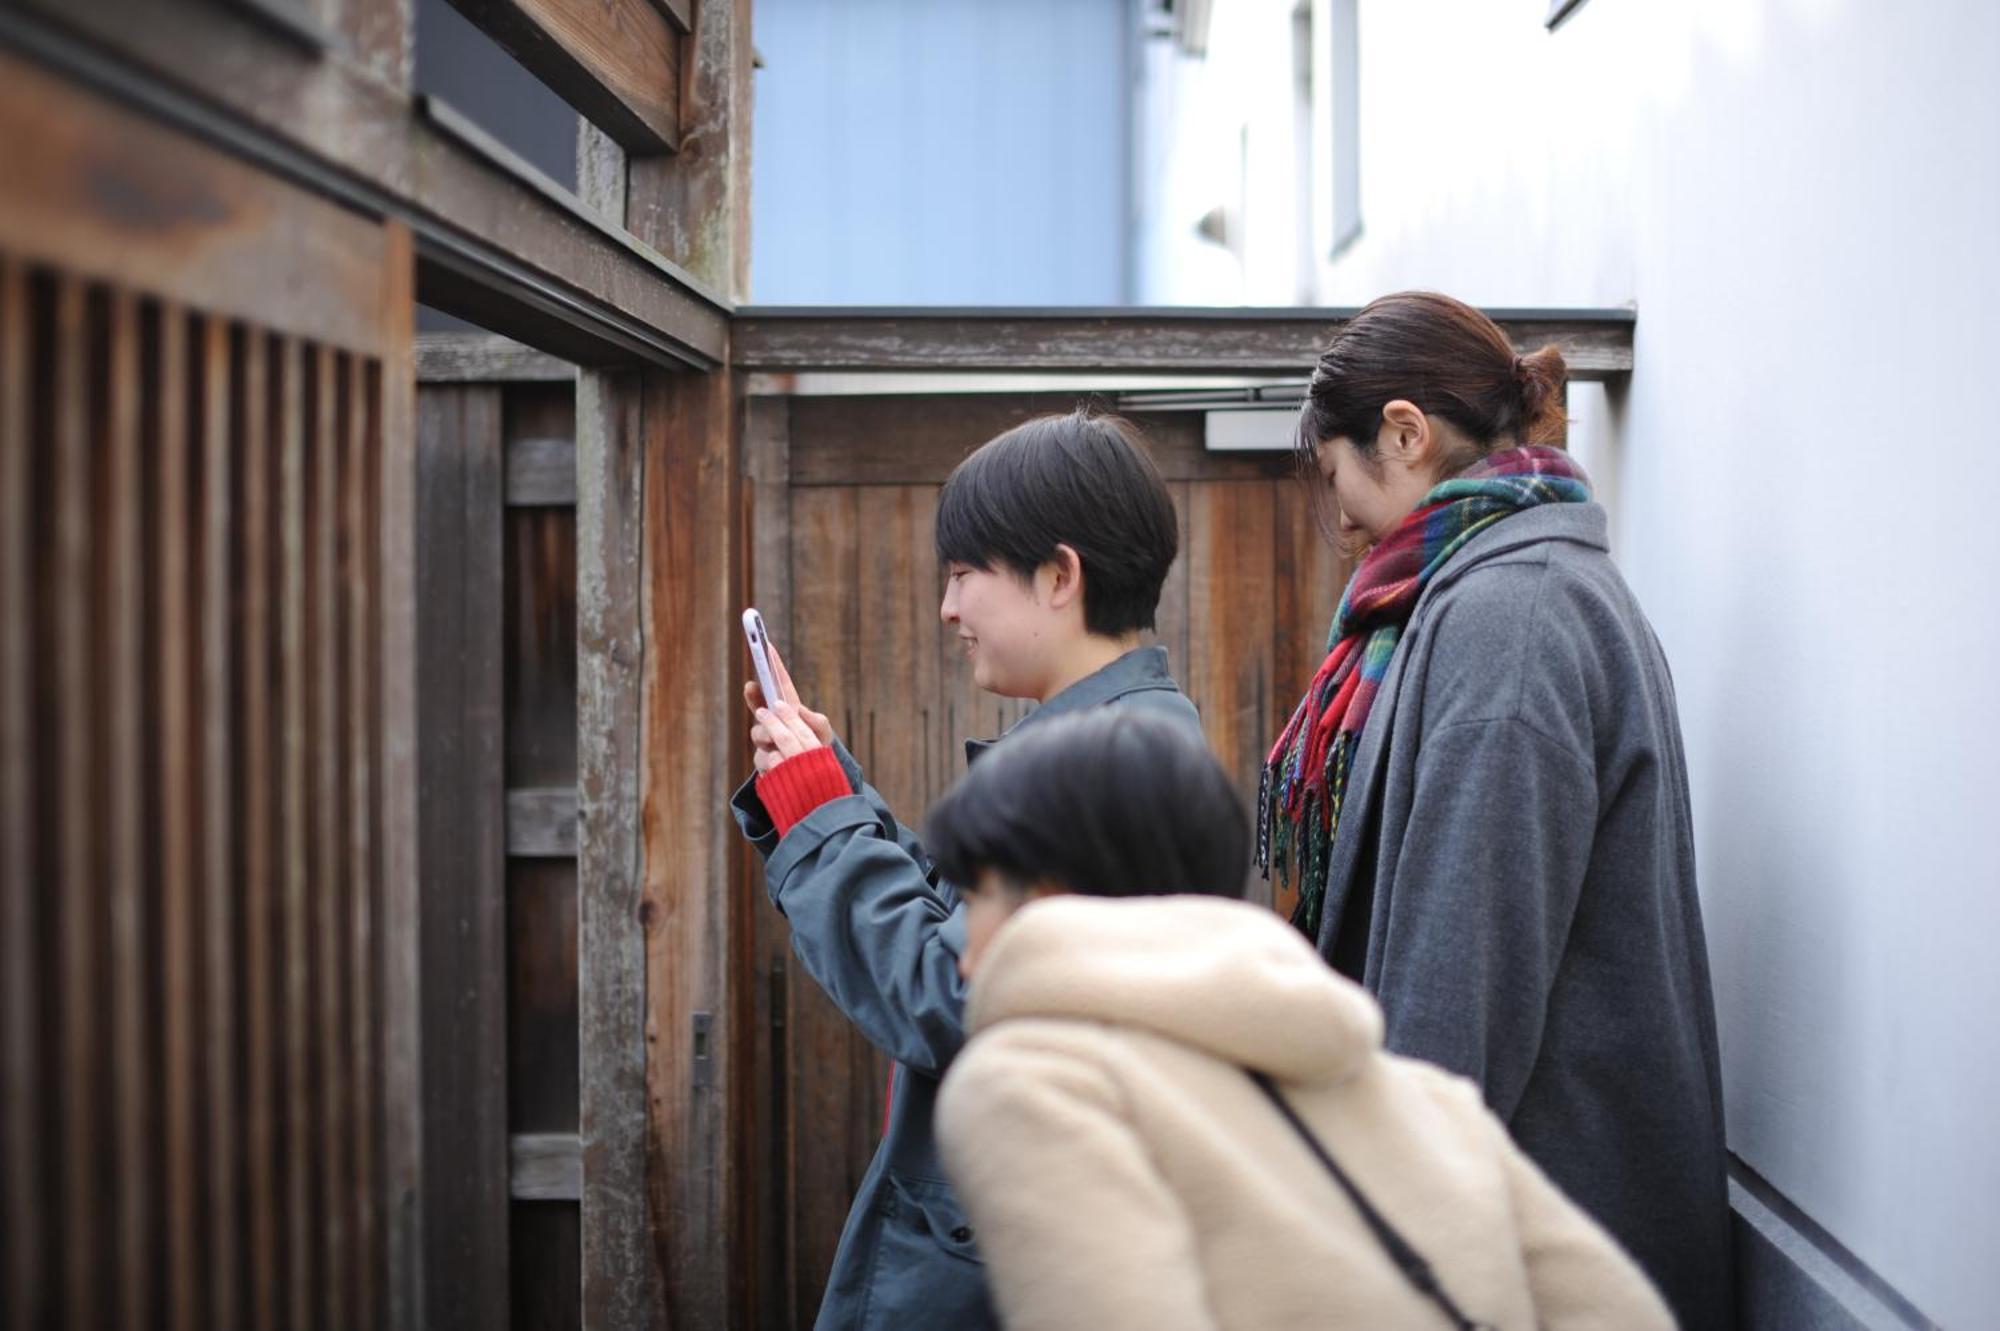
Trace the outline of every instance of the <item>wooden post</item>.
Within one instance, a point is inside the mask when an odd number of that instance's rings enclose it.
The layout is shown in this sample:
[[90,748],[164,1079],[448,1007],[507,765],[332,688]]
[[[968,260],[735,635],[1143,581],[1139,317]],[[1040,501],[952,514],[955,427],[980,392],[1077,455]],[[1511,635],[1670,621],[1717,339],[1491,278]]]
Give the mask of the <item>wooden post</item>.
[[[583,1298],[586,1327],[735,1325],[745,1288],[739,1161],[749,1142],[742,1118],[748,932],[739,847],[720,805],[744,766],[733,629],[744,591],[739,416],[731,376],[727,373],[578,376],[579,852]],[[630,161],[587,127],[579,153],[584,202],[727,295],[746,286],[750,20],[746,0],[704,0],[684,45],[680,152],[673,157]]]

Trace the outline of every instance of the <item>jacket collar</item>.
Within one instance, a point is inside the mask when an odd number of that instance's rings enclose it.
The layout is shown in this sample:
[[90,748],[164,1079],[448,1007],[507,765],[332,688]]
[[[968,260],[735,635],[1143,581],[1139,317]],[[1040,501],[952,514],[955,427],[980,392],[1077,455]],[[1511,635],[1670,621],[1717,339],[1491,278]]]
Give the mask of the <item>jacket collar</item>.
[[1134,649],[1066,688],[1031,711],[999,738],[985,740],[969,739],[965,742],[968,766],[1000,739],[1044,718],[1101,705],[1133,693],[1151,690],[1179,690],[1169,673],[1166,648],[1156,645]]
[[1433,579],[1425,589],[1425,597],[1461,578],[1471,568],[1521,549],[1552,542],[1572,543],[1609,553],[1607,512],[1594,502],[1541,504],[1508,516],[1469,541]]

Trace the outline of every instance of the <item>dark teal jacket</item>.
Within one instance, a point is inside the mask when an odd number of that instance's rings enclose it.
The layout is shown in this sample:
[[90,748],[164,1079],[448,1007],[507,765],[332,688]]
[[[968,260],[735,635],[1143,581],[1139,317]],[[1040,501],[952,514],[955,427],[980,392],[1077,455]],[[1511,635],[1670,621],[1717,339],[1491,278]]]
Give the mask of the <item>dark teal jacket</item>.
[[[751,782],[736,792],[731,808],[744,834],[764,856],[768,891],[790,925],[793,948],[802,965],[871,1042],[896,1060],[889,1128],[860,1186],[842,1234],[816,1325],[820,1328],[947,1328],[970,1331],[997,1326],[975,1240],[939,1161],[931,1122],[939,1081],[964,1041],[966,986],[957,969],[966,938],[963,910],[954,887],[940,879],[913,832],[895,818],[843,745],[836,748],[857,794],[822,804],[780,840]],[[1009,736],[1050,716],[1106,704],[1154,708],[1199,727],[1198,713],[1168,674],[1165,649],[1151,646],[1130,652],[1044,703],[1008,732]],[[1003,737],[997,741],[967,741],[968,764]]]

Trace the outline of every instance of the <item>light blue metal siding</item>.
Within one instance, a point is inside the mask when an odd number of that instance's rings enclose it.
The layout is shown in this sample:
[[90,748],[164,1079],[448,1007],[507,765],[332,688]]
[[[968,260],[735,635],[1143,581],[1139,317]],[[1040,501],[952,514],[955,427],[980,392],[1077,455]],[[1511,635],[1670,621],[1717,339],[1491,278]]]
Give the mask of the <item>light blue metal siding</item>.
[[756,74],[753,164],[752,294],[760,303],[1115,304],[1127,298],[1127,83],[1126,0],[760,0],[754,8],[755,42],[766,66]]

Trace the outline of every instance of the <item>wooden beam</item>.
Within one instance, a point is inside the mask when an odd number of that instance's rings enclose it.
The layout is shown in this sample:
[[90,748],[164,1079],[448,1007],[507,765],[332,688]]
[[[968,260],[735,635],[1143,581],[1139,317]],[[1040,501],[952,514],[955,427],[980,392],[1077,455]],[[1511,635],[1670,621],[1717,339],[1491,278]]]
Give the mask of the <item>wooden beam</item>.
[[263,27],[199,0],[19,0],[0,8],[0,47],[13,48],[68,80],[138,109],[147,124],[209,140],[258,167],[373,217],[406,222],[417,242],[420,297],[426,302],[575,363],[711,368],[725,356],[729,305],[701,282],[595,212],[524,179],[431,120],[373,67],[339,53],[313,59]]
[[577,796],[574,787],[512,788],[506,794],[506,845],[509,856],[561,858],[574,858],[577,854]]
[[418,382],[425,383],[486,382],[558,382],[575,380],[577,365],[497,335],[482,333],[426,333],[417,335],[415,350]]
[[505,501],[509,507],[573,507],[576,502],[576,450],[573,438],[528,437],[509,438],[506,444],[506,468]]
[[517,1134],[510,1138],[510,1195],[517,1200],[544,1201],[580,1201],[582,1194],[582,1150],[580,1137],[575,1134]]
[[686,33],[692,30],[694,0],[650,0],[654,7],[660,11],[679,32]]
[[749,220],[751,136],[750,7],[748,0],[704,0],[695,15],[683,77],[684,137],[683,150],[674,156],[631,161],[625,221],[631,233],[736,302],[746,297],[749,285]]
[[[1034,416],[1070,411],[1089,394],[1050,394],[801,398],[790,400],[789,473],[793,486],[941,484],[958,462],[988,439]],[[1202,415],[1197,412],[1132,412],[1164,477],[1170,481],[1263,480],[1295,476],[1297,465],[1289,453],[1209,453],[1204,447]]]
[[493,38],[548,87],[633,154],[648,155],[675,151],[680,141],[679,106],[681,35],[651,0],[450,0],[454,7]]
[[[731,361],[737,369],[767,371],[1030,371],[1237,373],[1308,373],[1334,329],[1356,312],[1350,309],[1127,308],[1062,310],[824,309],[745,306],[732,325]],[[1630,373],[1635,313],[1629,310],[1535,311],[1489,311],[1524,352],[1552,341],[1562,350],[1575,379],[1594,379]]]

